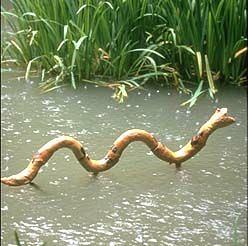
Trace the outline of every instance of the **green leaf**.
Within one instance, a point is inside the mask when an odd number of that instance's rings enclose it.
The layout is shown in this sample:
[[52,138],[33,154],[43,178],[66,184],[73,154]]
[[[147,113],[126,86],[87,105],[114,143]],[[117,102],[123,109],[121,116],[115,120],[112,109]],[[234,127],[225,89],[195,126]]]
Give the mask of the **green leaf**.
[[71,72],[71,82],[72,86],[76,91],[76,85],[75,81],[74,74],[75,73]]
[[54,55],[55,60],[58,62],[60,67],[63,68],[64,68],[64,66],[62,58],[56,55]]
[[65,41],[67,33],[68,29],[68,25],[64,25],[64,29],[63,34],[64,35],[63,38]]
[[27,62],[27,60],[23,51],[17,43],[13,40],[11,40],[11,44],[15,46],[18,51],[19,51],[22,56],[24,61],[25,61],[26,64]]
[[76,13],[77,16],[86,6],[87,8],[87,4],[85,4],[81,6]]
[[198,66],[199,77],[202,78],[202,59],[201,54],[198,50],[196,53],[197,64]]
[[128,53],[131,52],[143,51],[145,55],[147,53],[151,53],[155,54],[160,57],[164,59],[166,58],[158,52],[150,49],[138,48],[139,49],[135,49],[128,51]]
[[29,61],[27,66],[25,76],[25,80],[28,80],[29,75],[31,68],[32,62],[33,62],[38,59],[42,57],[41,56],[37,56],[39,57],[36,57]]
[[[145,56],[146,59],[149,60],[152,66],[155,73],[157,74],[157,66],[155,61],[152,57],[148,56]],[[157,75],[155,75],[156,77],[157,79]]]
[[217,89],[215,87],[211,72],[211,70],[209,64],[207,55],[205,55],[205,61],[207,76],[210,88],[213,95],[217,92]]
[[0,13],[3,15],[7,15],[8,17],[8,15],[12,17],[19,18],[19,16],[13,13],[6,11]]
[[64,44],[69,40],[67,39],[66,39],[62,41],[59,45],[57,49],[58,52]]
[[74,40],[72,41],[76,50],[78,50],[80,47],[82,43],[88,36],[82,36],[76,43]]
[[15,229],[14,233],[15,239],[17,246],[21,246],[21,243],[17,232]]
[[91,4],[85,4],[81,6],[76,13],[77,16],[83,9],[87,7],[91,7],[95,9],[95,6]]
[[32,36],[30,40],[29,45],[31,46],[37,33],[39,32],[37,31],[32,31]]
[[31,16],[36,17],[36,14],[32,12],[27,12],[22,15],[23,17],[26,16]]
[[50,88],[46,89],[43,90],[43,88],[41,94],[47,93],[56,89],[66,86],[67,85],[57,85],[59,86],[54,86]]
[[205,81],[201,80],[198,87],[195,92],[193,96],[188,100],[182,103],[181,106],[185,106],[185,105],[189,104],[190,109],[196,102],[199,96],[207,90],[202,90],[202,87],[204,82]]
[[77,51],[78,50],[74,49],[72,57],[71,66],[71,72],[73,70],[76,58],[77,52]]
[[195,53],[193,49],[187,46],[183,45],[179,45],[177,46],[180,50],[181,49],[187,50],[186,51],[194,56],[195,56]]

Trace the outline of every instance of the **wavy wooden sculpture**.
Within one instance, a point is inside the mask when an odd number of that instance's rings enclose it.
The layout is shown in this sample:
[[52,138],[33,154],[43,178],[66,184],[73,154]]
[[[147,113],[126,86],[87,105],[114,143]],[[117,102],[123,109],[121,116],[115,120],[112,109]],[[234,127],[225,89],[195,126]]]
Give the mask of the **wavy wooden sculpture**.
[[59,137],[52,140],[39,149],[37,153],[33,157],[28,166],[18,174],[7,177],[1,178],[1,182],[7,185],[16,186],[24,185],[30,183],[35,177],[40,169],[51,157],[54,153],[61,148],[70,148],[79,162],[86,170],[95,174],[110,169],[118,162],[121,155],[125,148],[132,142],[137,141],[141,141],[145,143],[157,157],[171,164],[175,162],[176,167],[180,167],[181,163],[189,159],[201,150],[205,145],[208,138],[216,129],[225,127],[235,122],[235,119],[227,114],[227,108],[217,109],[211,117],[200,129],[196,135],[192,137],[190,141],[182,148],[178,151],[174,152],[164,145],[156,140],[153,135],[143,130],[137,129],[128,130],[118,137],[111,148],[103,159],[99,160],[92,160],[85,151],[81,143],[72,137],[64,136]]

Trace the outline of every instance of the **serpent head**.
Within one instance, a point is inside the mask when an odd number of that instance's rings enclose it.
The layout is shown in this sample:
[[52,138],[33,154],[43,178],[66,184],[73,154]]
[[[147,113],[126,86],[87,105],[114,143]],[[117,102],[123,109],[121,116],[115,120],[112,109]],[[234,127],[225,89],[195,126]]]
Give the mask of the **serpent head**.
[[215,129],[225,127],[234,123],[235,122],[235,118],[231,116],[227,113],[227,108],[217,108],[214,113],[210,119],[211,123],[212,121],[215,128]]

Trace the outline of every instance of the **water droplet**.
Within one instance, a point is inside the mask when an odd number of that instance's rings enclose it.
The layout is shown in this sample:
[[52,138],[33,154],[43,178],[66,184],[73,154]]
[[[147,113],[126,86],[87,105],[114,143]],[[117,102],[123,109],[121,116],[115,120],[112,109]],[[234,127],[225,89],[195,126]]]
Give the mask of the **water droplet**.
[[153,155],[153,152],[151,151],[147,152],[146,154],[149,156]]
[[31,120],[27,118],[27,120],[26,118],[23,122],[27,123],[31,122]]
[[[119,214],[115,212],[116,213],[112,213],[111,216],[114,217],[119,217]],[[116,205],[115,207],[117,207]]]
[[123,201],[125,202],[122,202],[122,204],[127,205],[131,204],[127,201]]
[[8,206],[5,205],[2,209],[1,207],[1,211],[7,211],[8,210]]
[[138,242],[142,243],[143,242],[142,235],[138,235],[135,240]]
[[60,183],[57,181],[53,181],[55,182],[50,181],[49,184],[56,185],[56,186]]
[[157,242],[157,240],[153,238],[151,239],[149,239],[148,242],[158,243]]
[[158,219],[157,222],[164,223],[166,223],[166,221],[162,218],[160,219]]

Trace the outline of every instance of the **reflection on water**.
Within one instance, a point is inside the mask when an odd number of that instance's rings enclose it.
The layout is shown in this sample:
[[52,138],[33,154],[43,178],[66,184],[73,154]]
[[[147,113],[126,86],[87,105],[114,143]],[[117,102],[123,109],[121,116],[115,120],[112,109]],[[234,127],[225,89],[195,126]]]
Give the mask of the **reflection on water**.
[[185,96],[164,88],[146,91],[133,92],[125,104],[117,104],[110,98],[111,91],[86,85],[75,91],[69,88],[63,88],[56,92],[40,95],[35,82],[27,82],[16,79],[13,72],[3,72],[2,77],[2,92],[1,96],[2,106],[2,176],[7,176],[18,172],[26,166],[35,152],[48,141],[63,134],[75,137],[82,142],[92,158],[100,159],[120,134],[129,128],[140,128],[153,133],[161,141],[174,150],[183,146],[209,117],[216,107],[228,107],[231,114],[237,118],[235,125],[217,131],[210,138],[206,147],[197,155],[183,165],[182,171],[178,172],[174,168],[154,157],[147,147],[140,143],[133,143],[125,152],[116,167],[95,177],[91,177],[78,163],[70,151],[62,149],[52,157],[34,180],[34,184],[21,187],[1,187],[2,199],[1,207],[2,217],[1,245],[14,245],[14,230],[18,230],[20,237],[30,245],[39,245],[43,242],[53,245],[224,245],[230,245],[234,240],[234,227],[237,219],[237,240],[242,245],[246,245],[246,207],[247,203],[246,188],[246,145],[247,147],[245,92],[241,89],[228,88],[218,94],[218,101],[211,103],[208,98],[202,98],[196,107],[190,110],[178,106],[182,101],[187,100]]

